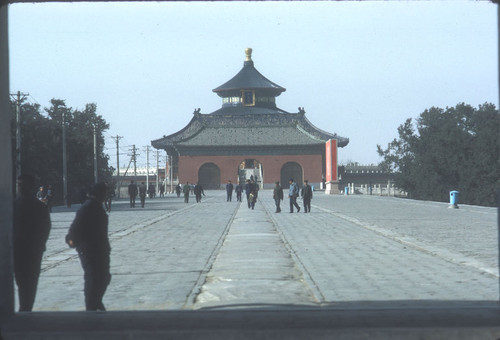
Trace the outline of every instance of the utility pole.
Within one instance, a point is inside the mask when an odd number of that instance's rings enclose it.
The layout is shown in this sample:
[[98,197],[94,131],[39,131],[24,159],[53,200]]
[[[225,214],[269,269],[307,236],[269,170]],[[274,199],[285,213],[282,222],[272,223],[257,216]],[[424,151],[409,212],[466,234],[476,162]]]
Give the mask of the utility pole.
[[146,185],[147,191],[149,188],[149,156],[150,146],[145,146],[146,156]]
[[117,135],[111,138],[115,138],[116,146],[116,155],[117,173],[117,182],[116,180],[117,186],[117,197],[120,198],[120,172],[119,153],[119,140],[124,137],[122,137]]
[[157,167],[156,174],[156,189],[158,192],[159,188],[159,150],[156,150],[156,169]]
[[63,160],[63,199],[66,205],[67,207],[68,205],[68,197],[67,176],[67,160],[66,139],[66,133],[65,114],[65,110],[63,110],[62,113],[62,148],[63,156],[62,154]]
[[[22,93],[18,90],[17,93],[11,95],[16,102],[16,178],[21,175],[21,148],[22,130],[21,132],[22,124],[21,112],[20,109],[21,101],[25,99],[30,93]],[[16,192],[18,191],[17,184],[16,180]]]
[[136,161],[136,155],[137,157],[136,150],[137,150],[135,146],[135,143],[132,147],[132,158],[134,165],[134,181],[136,181],[137,174]]
[[97,137],[96,128],[96,124],[94,121],[93,128],[93,133],[94,151],[94,181],[96,185],[98,182],[98,169],[97,145]]
[[172,160],[172,156],[169,156],[167,152],[166,155],[166,167],[168,167],[170,174],[169,178],[170,180],[170,192],[173,193],[173,173]]

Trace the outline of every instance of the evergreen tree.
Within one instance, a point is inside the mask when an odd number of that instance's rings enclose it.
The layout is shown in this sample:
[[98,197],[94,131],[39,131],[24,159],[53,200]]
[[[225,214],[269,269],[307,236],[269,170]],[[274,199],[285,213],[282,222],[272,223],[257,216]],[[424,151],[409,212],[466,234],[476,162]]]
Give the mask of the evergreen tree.
[[[104,141],[103,132],[109,128],[109,124],[100,116],[96,114],[97,109],[95,104],[87,104],[83,111],[74,110],[67,107],[64,100],[52,99],[49,107],[44,109],[45,115],[39,104],[31,104],[24,100],[21,105],[22,128],[21,159],[22,172],[31,174],[37,177],[40,185],[52,185],[55,193],[55,203],[60,205],[63,201],[63,189],[62,174],[63,170],[62,143],[62,122],[64,114],[66,129],[67,164],[68,182],[68,191],[75,201],[76,194],[81,187],[88,187],[94,183],[94,163],[93,126],[96,125],[97,143],[98,175],[100,181],[108,181],[112,175],[112,169],[108,164],[108,156],[104,154]],[[15,114],[13,114],[12,126],[13,154],[13,164],[15,168]],[[15,103],[12,103],[12,112],[15,112]]]
[[495,192],[500,186],[500,115],[494,105],[487,103],[476,109],[461,102],[456,107],[443,109],[434,107],[422,112],[414,125],[410,118],[398,128],[399,138],[392,141],[384,151],[379,144],[376,148],[383,161],[380,165],[387,171],[394,173],[396,185],[409,193],[411,198],[440,201],[447,201],[451,190],[458,190],[460,194],[460,201],[464,203],[484,205],[495,205]]

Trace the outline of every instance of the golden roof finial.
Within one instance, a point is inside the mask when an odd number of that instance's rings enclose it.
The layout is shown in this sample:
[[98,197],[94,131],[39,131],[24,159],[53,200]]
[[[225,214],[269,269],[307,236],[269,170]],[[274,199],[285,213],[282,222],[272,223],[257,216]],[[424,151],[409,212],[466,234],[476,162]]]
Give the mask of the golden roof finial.
[[246,57],[245,61],[252,61],[251,56],[252,52],[252,48],[246,48],[245,51]]

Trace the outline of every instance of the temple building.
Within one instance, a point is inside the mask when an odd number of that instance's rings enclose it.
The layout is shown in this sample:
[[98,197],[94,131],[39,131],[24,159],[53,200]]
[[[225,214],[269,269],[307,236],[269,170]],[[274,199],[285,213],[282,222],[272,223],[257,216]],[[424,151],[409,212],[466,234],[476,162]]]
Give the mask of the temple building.
[[157,149],[165,150],[170,157],[174,178],[178,177],[180,183],[188,182],[193,183],[200,182],[205,189],[218,189],[224,187],[229,179],[234,183],[251,178],[255,179],[261,188],[273,188],[275,181],[280,181],[284,188],[288,188],[288,179],[293,178],[300,186],[306,179],[317,188],[325,184],[328,193],[338,193],[337,148],[347,146],[349,139],[323,131],[312,125],[306,117],[304,109],[300,107],[296,113],[287,112],[277,107],[276,98],[286,89],[267,79],[255,68],[252,58],[252,49],[247,48],[243,68],[233,78],[213,90],[222,100],[222,107],[214,112],[205,114],[196,109],[190,122],[180,131],[153,141],[152,146]]

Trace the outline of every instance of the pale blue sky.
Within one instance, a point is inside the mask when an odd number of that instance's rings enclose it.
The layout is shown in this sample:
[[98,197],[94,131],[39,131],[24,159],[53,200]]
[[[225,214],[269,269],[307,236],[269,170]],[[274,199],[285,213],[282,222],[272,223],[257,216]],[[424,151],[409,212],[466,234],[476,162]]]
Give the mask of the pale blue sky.
[[350,138],[349,146],[339,150],[339,162],[356,161],[362,164],[379,163],[375,144],[385,145],[397,136],[397,127],[408,117],[416,118],[425,108],[453,106],[462,101],[475,106],[489,101],[498,106],[498,59],[497,6],[487,1],[453,1],[300,2],[88,3],[13,4],[9,8],[10,69],[11,91],[30,92],[29,100],[48,107],[51,98],[64,99],[69,107],[83,108],[86,103],[95,102],[99,112],[110,124],[106,142],[112,165],[116,166],[114,136],[123,135],[121,165],[128,163],[127,150],[132,143],[142,150],[138,163],[144,166],[146,159],[143,146],[150,145],[150,141],[175,132],[187,125],[195,108],[201,108],[201,113],[210,113],[221,107],[221,99],[211,91],[234,76],[243,66],[245,47],[252,47],[255,66],[264,76],[288,90],[277,98],[277,107],[295,113],[299,106],[305,108],[307,118],[319,128]]

